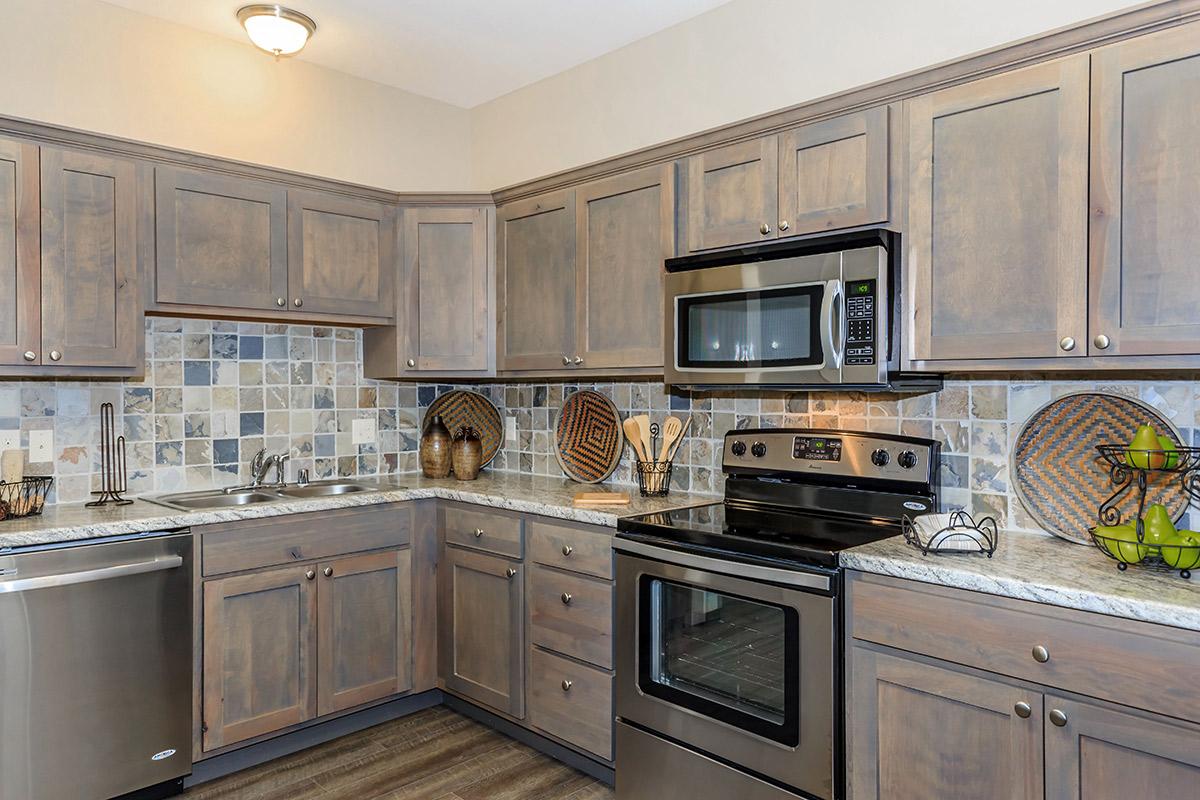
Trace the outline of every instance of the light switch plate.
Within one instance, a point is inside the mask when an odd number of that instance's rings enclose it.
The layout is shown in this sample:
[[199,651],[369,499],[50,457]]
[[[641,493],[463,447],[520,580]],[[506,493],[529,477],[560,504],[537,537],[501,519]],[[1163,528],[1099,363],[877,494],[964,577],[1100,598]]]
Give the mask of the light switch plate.
[[5,430],[0,432],[0,452],[12,450],[20,449],[20,430]]
[[509,416],[505,418],[505,434],[506,442],[511,445],[516,445],[518,437],[516,416]]
[[52,430],[32,430],[29,434],[29,453],[28,460],[33,463],[53,462],[54,436]]
[[354,419],[352,423],[352,444],[356,445],[373,444],[376,442],[376,421],[373,419]]

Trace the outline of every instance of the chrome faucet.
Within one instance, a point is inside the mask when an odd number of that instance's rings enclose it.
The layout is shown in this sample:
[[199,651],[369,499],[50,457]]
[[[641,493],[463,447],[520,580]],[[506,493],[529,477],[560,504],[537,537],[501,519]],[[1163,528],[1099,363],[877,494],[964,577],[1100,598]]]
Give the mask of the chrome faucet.
[[260,450],[251,458],[250,465],[251,483],[247,486],[237,486],[227,488],[223,491],[227,494],[248,489],[256,489],[262,487],[266,482],[268,474],[273,467],[276,472],[276,479],[273,485],[281,488],[286,484],[285,475],[285,466],[291,455],[286,453],[268,455],[265,448]]

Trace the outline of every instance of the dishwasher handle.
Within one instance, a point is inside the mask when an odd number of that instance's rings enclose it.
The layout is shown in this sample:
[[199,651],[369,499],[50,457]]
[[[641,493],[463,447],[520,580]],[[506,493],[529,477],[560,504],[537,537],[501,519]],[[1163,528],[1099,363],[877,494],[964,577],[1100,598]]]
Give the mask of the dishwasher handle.
[[176,555],[145,561],[121,564],[80,571],[0,581],[0,594],[14,593],[44,588],[53,588],[130,576],[178,568],[183,565],[183,557]]

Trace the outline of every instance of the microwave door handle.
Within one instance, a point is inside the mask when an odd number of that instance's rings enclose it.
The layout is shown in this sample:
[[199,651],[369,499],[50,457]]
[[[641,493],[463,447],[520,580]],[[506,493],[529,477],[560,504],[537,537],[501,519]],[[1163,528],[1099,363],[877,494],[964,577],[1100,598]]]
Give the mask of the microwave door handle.
[[841,368],[844,353],[842,343],[844,336],[844,304],[842,300],[842,288],[840,280],[831,280],[826,282],[822,302],[820,331],[822,335],[827,367]]

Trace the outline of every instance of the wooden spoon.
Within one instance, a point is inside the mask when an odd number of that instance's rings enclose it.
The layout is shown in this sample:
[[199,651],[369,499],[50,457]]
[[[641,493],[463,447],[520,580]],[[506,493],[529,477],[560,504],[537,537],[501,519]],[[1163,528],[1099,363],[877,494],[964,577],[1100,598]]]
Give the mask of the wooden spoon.
[[644,456],[642,460],[649,461],[653,459],[653,452],[651,442],[650,423],[650,419],[648,415],[639,415],[633,418],[637,425],[640,436],[641,450]]
[[623,421],[622,426],[625,436],[634,452],[637,459],[641,461],[646,461],[646,455],[642,449],[640,427],[634,418],[630,417]]

